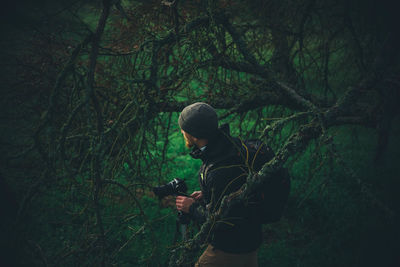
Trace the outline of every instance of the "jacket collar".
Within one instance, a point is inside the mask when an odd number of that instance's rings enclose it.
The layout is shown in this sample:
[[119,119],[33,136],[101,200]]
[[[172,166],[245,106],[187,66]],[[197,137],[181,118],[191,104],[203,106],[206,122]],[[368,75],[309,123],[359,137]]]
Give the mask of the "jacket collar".
[[210,140],[205,149],[201,149],[194,147],[190,154],[193,158],[197,159],[201,159],[203,162],[208,161],[213,161],[231,154],[233,151],[231,149],[235,147],[232,145],[233,139],[230,135],[229,124],[224,124],[219,128],[217,136]]

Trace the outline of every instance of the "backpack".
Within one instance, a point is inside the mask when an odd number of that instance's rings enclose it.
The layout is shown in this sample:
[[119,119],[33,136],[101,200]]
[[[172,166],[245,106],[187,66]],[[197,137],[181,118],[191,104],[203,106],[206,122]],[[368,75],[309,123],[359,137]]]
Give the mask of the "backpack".
[[[266,184],[258,189],[255,195],[251,197],[249,202],[251,205],[253,216],[263,224],[273,223],[279,221],[282,216],[284,210],[287,202],[290,190],[290,177],[287,168],[281,168],[271,178]],[[246,140],[242,141],[241,153],[249,172],[255,173],[261,170],[262,166],[273,158],[275,154],[270,147],[260,140],[256,139]]]

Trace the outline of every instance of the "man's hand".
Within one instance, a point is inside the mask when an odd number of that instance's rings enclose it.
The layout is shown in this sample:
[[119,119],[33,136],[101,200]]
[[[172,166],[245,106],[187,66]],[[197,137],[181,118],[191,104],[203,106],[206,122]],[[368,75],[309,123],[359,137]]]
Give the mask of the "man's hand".
[[195,202],[195,199],[194,199],[190,197],[181,196],[177,196],[176,199],[176,206],[179,211],[182,211],[186,213],[189,213],[189,209],[191,205]]
[[195,191],[191,194],[191,198],[192,196],[195,200],[199,200],[202,199],[203,196],[202,191]]

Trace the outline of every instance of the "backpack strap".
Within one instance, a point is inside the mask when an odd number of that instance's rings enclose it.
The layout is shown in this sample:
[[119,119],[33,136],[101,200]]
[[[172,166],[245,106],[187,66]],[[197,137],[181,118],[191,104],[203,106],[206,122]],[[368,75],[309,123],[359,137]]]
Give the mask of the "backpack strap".
[[[207,174],[211,172],[211,171],[215,171],[219,169],[225,168],[240,167],[244,167],[244,165],[242,164],[232,164],[219,166],[221,162],[222,162],[227,159],[231,158],[231,156],[227,157],[225,157],[215,162],[209,164],[204,168],[200,174],[201,180],[205,183],[207,178]],[[245,167],[247,167],[246,165]]]
[[200,175],[201,177],[202,182],[204,182],[204,184],[207,176],[208,171],[214,166],[214,163],[210,163],[212,164],[208,164],[203,170]]
[[266,143],[262,142],[261,143],[256,151],[256,152],[253,157],[251,166],[251,170],[255,169],[254,168],[254,164],[257,157],[259,153],[265,144]]
[[[240,141],[242,146],[246,152],[245,155],[239,150],[240,155],[237,156],[240,157],[241,155],[244,160],[244,165],[248,170],[253,170],[253,166],[257,155],[260,150],[261,150],[263,143],[259,147],[254,156],[252,160],[251,166],[249,163],[250,157],[250,152],[248,147],[243,140],[239,138]],[[208,173],[212,168],[216,166],[223,161],[233,156],[227,156],[215,162],[208,164],[204,169],[200,175],[203,182],[205,182]],[[242,164],[231,164],[233,165],[219,166],[216,168],[212,171],[222,168],[238,167],[243,166]]]
[[245,160],[245,164],[249,169],[249,150],[245,143],[239,138],[240,141],[242,145],[245,149],[246,153]]

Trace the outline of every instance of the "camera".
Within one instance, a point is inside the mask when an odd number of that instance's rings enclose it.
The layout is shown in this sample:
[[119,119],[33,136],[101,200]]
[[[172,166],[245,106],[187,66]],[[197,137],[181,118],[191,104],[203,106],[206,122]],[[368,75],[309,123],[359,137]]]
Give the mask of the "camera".
[[[173,195],[176,196],[187,196],[187,188],[186,184],[183,180],[179,178],[175,178],[167,184],[156,187],[153,187],[153,191],[155,195],[159,197],[159,199],[161,199],[167,196]],[[177,222],[178,222],[182,225],[188,225],[190,221],[190,217],[186,214],[180,211],[178,211],[178,218]]]
[[183,180],[179,178],[175,178],[167,184],[156,187],[153,187],[153,191],[155,195],[159,197],[160,199],[170,195],[181,196],[187,196],[186,191],[187,193],[187,188],[186,184]]

